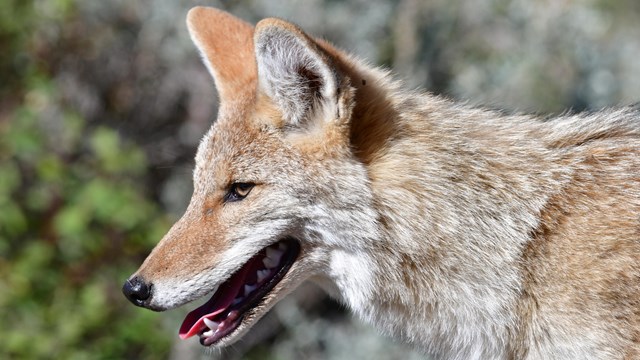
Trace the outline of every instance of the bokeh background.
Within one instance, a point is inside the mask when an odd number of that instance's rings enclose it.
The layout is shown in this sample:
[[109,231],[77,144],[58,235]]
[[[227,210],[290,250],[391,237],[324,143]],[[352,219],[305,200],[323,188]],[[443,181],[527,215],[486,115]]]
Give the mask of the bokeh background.
[[198,3],[222,8],[253,22],[270,15],[294,21],[316,36],[323,37],[375,64],[390,68],[410,87],[420,87],[461,101],[514,111],[549,113],[589,110],[640,101],[640,3],[636,0],[357,0],[277,0],[199,1],[176,0],[104,1],[54,0],[1,0],[0,5],[0,359],[412,359],[422,355],[379,335],[311,285],[304,286],[277,306],[243,341],[223,351],[204,350],[195,340],[179,341],[176,332],[185,313],[195,305],[159,314],[131,306],[120,293],[121,285],[186,207],[190,194],[193,157],[198,142],[215,117],[217,106],[215,88],[188,37],[184,21],[187,10]]

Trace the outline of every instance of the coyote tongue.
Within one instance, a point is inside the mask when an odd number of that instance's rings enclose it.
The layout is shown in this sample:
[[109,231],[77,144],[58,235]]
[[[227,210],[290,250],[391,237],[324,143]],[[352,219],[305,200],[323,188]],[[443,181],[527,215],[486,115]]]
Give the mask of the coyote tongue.
[[252,266],[245,265],[227,281],[220,286],[211,299],[201,306],[189,313],[184,320],[179,331],[179,336],[184,339],[194,336],[207,327],[204,322],[204,318],[210,319],[220,314],[228,308],[245,283],[245,277]]

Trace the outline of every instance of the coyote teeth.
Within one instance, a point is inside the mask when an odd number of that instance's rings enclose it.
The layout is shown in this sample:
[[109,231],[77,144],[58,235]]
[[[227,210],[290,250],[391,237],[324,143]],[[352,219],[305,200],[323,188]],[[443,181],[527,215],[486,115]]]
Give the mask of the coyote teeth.
[[266,269],[262,270],[258,270],[257,273],[257,282],[259,283],[263,281],[270,273],[270,271]]
[[[217,328],[219,324],[216,322],[207,318],[204,318],[204,322],[206,326],[211,330],[209,331],[215,331]],[[202,335],[209,336],[213,335],[213,333],[210,334],[212,335],[207,335],[208,331]]]
[[273,260],[277,263],[279,263],[281,258],[284,253],[283,251],[269,247],[269,248],[266,249],[266,257],[269,258]]
[[275,261],[274,259],[267,257],[265,257],[262,261],[265,266],[267,269],[271,269],[275,268],[278,264],[278,261]]

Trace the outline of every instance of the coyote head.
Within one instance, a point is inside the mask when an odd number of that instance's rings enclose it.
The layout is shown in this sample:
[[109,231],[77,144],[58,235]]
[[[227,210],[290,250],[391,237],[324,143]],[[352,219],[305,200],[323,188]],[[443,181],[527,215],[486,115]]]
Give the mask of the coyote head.
[[202,345],[225,345],[233,342],[281,298],[306,279],[313,279],[336,294],[347,288],[361,296],[366,292],[369,268],[366,256],[358,254],[376,237],[377,221],[371,208],[372,198],[364,166],[353,154],[350,141],[355,89],[348,73],[348,61],[341,60],[342,55],[323,42],[312,39],[294,25],[278,19],[265,19],[254,27],[222,11],[199,7],[189,11],[187,22],[190,33],[216,83],[221,102],[218,117],[198,148],[194,173],[194,192],[186,212],[155,248],[137,272],[124,283],[123,292],[136,305],[159,311],[173,308],[212,293],[210,300],[187,316],[180,330],[181,338],[199,335]]

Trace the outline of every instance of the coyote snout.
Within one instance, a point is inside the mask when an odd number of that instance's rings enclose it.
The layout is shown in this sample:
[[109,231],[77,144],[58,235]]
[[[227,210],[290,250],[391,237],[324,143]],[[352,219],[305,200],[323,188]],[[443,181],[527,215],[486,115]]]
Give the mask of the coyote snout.
[[145,307],[145,301],[150,298],[152,286],[143,279],[139,277],[135,276],[127,280],[123,286],[123,292],[126,297],[134,304],[138,306]]
[[178,333],[183,338],[198,336],[203,345],[225,346],[237,340],[280,299],[305,280],[315,281],[364,319],[391,336],[395,336],[441,359],[607,359],[640,358],[640,113],[628,108],[583,115],[567,115],[544,121],[528,115],[507,115],[454,103],[441,97],[405,90],[384,73],[308,35],[293,24],[277,19],[265,19],[254,27],[220,10],[200,7],[190,10],[187,21],[191,36],[216,83],[221,103],[218,117],[197,150],[193,193],[188,209],[122,289],[135,305],[163,311],[211,294],[209,301],[187,315]]

